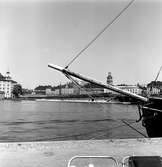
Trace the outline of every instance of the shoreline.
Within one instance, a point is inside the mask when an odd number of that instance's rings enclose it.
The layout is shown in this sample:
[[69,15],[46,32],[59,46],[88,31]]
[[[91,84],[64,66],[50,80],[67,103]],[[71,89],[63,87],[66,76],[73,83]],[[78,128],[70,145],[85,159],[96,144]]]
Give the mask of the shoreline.
[[100,100],[100,99],[92,101],[87,99],[79,99],[81,100],[75,99],[35,99],[35,101],[42,102],[62,102],[77,103],[98,103],[102,104],[100,103],[105,104],[122,104],[129,105],[133,103],[130,102],[125,102],[111,101]]
[[127,96],[120,95],[116,95],[105,93],[101,93],[103,94],[94,94],[90,95],[94,98],[94,100],[90,99],[90,98],[87,94],[81,95],[59,95],[55,96],[43,95],[22,96],[17,99],[18,100],[29,100],[44,101],[42,100],[51,101],[66,101],[73,102],[71,101],[77,102],[75,101],[82,102],[93,102],[112,103],[126,103],[137,104],[137,101],[133,99],[127,97]]

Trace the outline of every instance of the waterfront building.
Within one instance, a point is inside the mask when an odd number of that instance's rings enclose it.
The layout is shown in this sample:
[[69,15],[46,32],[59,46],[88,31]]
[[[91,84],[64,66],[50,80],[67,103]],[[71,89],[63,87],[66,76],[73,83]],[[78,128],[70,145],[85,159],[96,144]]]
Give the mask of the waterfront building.
[[53,91],[53,94],[56,95],[60,95],[60,89],[57,89]]
[[112,94],[116,94],[117,93],[113,91],[108,89],[104,89],[104,93]]
[[52,89],[50,88],[46,88],[45,93],[47,95],[52,95]]
[[74,94],[74,88],[62,88],[61,90],[61,94],[64,95],[69,95]]
[[140,94],[142,93],[142,89],[141,89],[136,85],[122,85],[117,87],[121,88],[120,89],[133,93],[141,95]]
[[13,96],[12,91],[15,84],[17,84],[17,82],[11,79],[13,78],[10,77],[10,73],[9,70],[6,74],[6,76],[3,76],[0,72],[0,91],[3,92],[5,93],[3,93],[5,98],[12,98]]
[[50,92],[52,88],[50,85],[44,85],[46,86],[41,85],[37,86],[34,90],[35,94],[44,95],[50,93]]
[[56,89],[54,90],[51,88],[46,88],[45,93],[48,97],[49,96],[60,95],[60,89]]
[[79,89],[74,87],[75,88],[64,87],[66,88],[60,88],[62,89],[58,88],[54,90],[48,88],[47,90],[46,88],[46,95],[75,95],[79,94],[79,90],[78,92]]
[[97,94],[104,93],[104,89],[102,88],[85,88],[80,90],[80,94],[88,94],[86,93],[91,94]]
[[[115,86],[121,89],[132,93],[139,94],[139,96],[142,92],[142,88],[141,90],[137,85],[119,85]],[[106,89],[104,89],[104,93],[118,94],[119,93]]]
[[160,81],[151,81],[147,86],[147,94],[152,95],[157,95],[161,94],[162,88],[162,82]]
[[161,91],[161,89],[157,87],[147,87],[147,94],[150,95],[159,95]]
[[44,95],[46,94],[46,90],[34,90],[35,94]]
[[91,85],[85,85],[81,87],[83,88],[80,88],[75,85],[69,84],[70,83],[66,84],[65,86],[62,86],[62,88],[58,87],[54,89],[48,88],[45,90],[47,96],[48,95],[83,95],[88,93],[89,94],[97,94],[104,93],[104,89],[102,88],[92,86],[94,87],[91,87]]

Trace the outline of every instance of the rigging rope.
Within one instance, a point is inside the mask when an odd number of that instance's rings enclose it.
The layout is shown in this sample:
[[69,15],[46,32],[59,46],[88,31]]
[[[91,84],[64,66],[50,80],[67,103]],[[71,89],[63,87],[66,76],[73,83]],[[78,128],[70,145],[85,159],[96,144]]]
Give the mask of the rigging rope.
[[69,62],[65,68],[66,69],[81,55],[87,48],[88,50],[88,48],[92,43],[96,41],[99,36],[105,32],[107,28],[111,26],[122,14],[125,10],[129,8],[129,6],[136,0],[132,0],[117,14],[102,30],[101,30],[88,44],[78,53],[74,56],[74,58]]
[[88,96],[89,96],[92,101],[94,101],[94,97],[87,92],[83,87],[81,87],[79,83],[69,75],[67,74],[64,75],[70,80],[80,89],[85,91]]
[[131,123],[130,125],[126,120],[121,120],[122,122],[132,129],[146,138],[147,138],[147,136],[132,126],[131,127]]
[[[129,128],[130,126],[131,125],[138,122],[134,121],[130,123],[126,122],[128,123],[126,125],[124,122],[124,124],[110,128],[105,128],[92,131],[83,133],[81,133],[70,135],[61,136],[50,138],[50,140],[64,140],[62,139],[66,140],[70,138],[75,139],[73,138],[78,139],[80,139],[80,137],[85,137],[85,135],[96,134],[94,133],[101,132],[110,131],[116,129],[123,127],[124,127],[128,126],[129,123]],[[147,138],[147,136],[141,132],[137,131],[134,127],[133,131],[134,130],[139,133],[143,136]],[[106,134],[101,134],[103,135],[99,135],[98,134],[97,139],[98,137],[102,138],[101,137],[105,135]],[[96,139],[96,137],[92,137],[94,138],[90,138],[89,140],[93,140]],[[45,140],[49,140],[48,138]],[[122,121],[121,119],[118,120]],[[125,119],[124,121],[126,121]]]
[[[124,123],[124,124],[117,126],[109,129],[105,129],[98,131],[100,130],[96,131],[97,132],[101,132],[113,130],[117,128],[125,127],[126,126],[130,127],[130,128],[138,133],[144,137],[147,138],[147,136],[143,133],[132,126],[132,124],[134,124],[138,122],[134,121],[130,123],[128,123],[128,121],[122,119],[118,119]],[[100,134],[102,135],[98,135],[97,138],[100,137],[100,138],[106,135],[104,134]],[[96,137],[95,137],[91,138],[89,139],[92,140],[96,139]],[[94,133],[95,133],[95,132],[91,132]]]

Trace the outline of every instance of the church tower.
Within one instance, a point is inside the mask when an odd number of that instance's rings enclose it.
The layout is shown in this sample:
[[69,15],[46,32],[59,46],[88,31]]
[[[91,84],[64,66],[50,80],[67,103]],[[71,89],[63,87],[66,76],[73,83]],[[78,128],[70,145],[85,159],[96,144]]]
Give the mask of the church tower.
[[111,74],[111,72],[108,72],[107,80],[107,84],[113,85],[113,78]]

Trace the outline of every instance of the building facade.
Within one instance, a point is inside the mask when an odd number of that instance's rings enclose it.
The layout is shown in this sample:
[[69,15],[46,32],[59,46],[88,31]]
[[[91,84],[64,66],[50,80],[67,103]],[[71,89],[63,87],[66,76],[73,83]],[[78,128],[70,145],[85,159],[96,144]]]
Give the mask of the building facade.
[[150,95],[160,95],[162,91],[162,81],[151,81],[147,86],[147,94]]
[[150,95],[159,95],[161,91],[161,89],[157,87],[147,87],[147,94]]
[[139,94],[139,96],[142,92],[142,89],[141,89],[136,85],[128,85],[124,86],[117,86],[121,89],[132,93]]
[[11,79],[9,71],[8,73],[7,71],[6,76],[2,76],[4,75],[0,74],[0,91],[3,92],[5,98],[12,98],[13,96],[12,91],[15,84],[17,84],[17,82]]
[[[122,85],[118,86],[117,84],[116,88],[117,87],[125,91],[126,91],[137,94],[141,95],[142,93],[142,89],[141,89],[136,85]],[[117,94],[119,93],[106,89],[104,89],[105,94],[106,93]]]
[[97,94],[104,93],[104,89],[102,88],[80,88],[74,85],[75,86],[71,87],[66,86],[63,88],[58,88],[54,90],[53,90],[50,88],[46,89],[46,95],[84,95],[88,93],[89,94]]
[[88,94],[86,93],[91,94],[93,95],[94,94],[99,94],[104,93],[104,89],[102,88],[84,88],[86,89],[81,89],[80,92],[80,94]]

